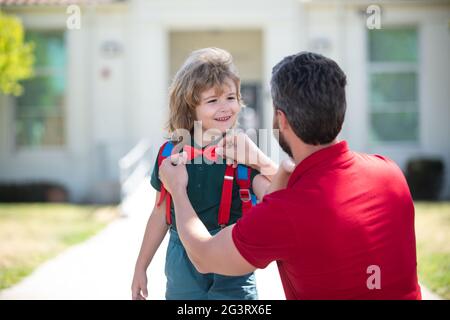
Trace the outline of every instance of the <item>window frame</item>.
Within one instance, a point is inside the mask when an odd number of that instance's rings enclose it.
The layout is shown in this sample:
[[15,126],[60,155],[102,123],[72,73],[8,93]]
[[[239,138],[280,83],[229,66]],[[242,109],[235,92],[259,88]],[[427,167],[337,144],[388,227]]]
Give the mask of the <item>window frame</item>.
[[[421,145],[421,116],[422,112],[421,107],[421,61],[420,38],[420,29],[418,25],[414,24],[391,24],[382,26],[384,30],[407,29],[414,30],[416,34],[417,56],[417,60],[414,62],[404,61],[371,61],[370,42],[370,33],[372,30],[366,30],[366,51],[367,71],[366,76],[367,98],[368,111],[367,116],[368,132],[367,139],[370,146],[394,146],[417,147]],[[373,114],[390,113],[386,111],[374,111],[373,103],[371,101],[371,76],[374,74],[390,74],[401,73],[404,72],[411,72],[416,74],[416,99],[414,102],[417,105],[416,111],[410,111],[409,113],[417,113],[417,137],[413,140],[377,140],[372,138],[372,133],[373,127],[371,121]],[[392,104],[399,105],[413,102],[412,100],[408,102],[392,102]],[[394,110],[392,113],[396,113]]]
[[[67,51],[68,45],[68,34],[66,30],[62,28],[37,28],[33,27],[31,28],[26,28],[25,33],[30,31],[32,32],[53,33],[51,32],[61,33],[63,37],[63,42],[65,50],[65,54],[66,62],[64,66],[63,73],[64,80],[66,83],[66,89],[63,94],[64,104],[60,111],[60,116],[63,120],[63,128],[62,132],[63,138],[63,143],[58,145],[48,145],[44,144],[38,145],[19,145],[17,139],[17,122],[18,118],[17,113],[17,97],[11,97],[8,104],[11,110],[10,115],[12,119],[11,124],[11,145],[14,152],[18,153],[41,152],[64,152],[68,150],[68,122],[67,124],[68,94],[67,86],[69,79],[69,55]],[[33,77],[57,75],[57,74],[60,69],[47,66],[34,66],[34,73]]]

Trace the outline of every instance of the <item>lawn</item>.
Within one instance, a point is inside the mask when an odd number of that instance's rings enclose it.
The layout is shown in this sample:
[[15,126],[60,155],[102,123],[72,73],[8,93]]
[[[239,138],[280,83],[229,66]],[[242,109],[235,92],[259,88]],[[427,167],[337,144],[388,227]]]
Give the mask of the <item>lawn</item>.
[[11,286],[29,274],[40,264],[46,260],[55,256],[68,247],[81,242],[92,236],[118,216],[117,208],[111,207],[83,206],[64,204],[0,204],[0,290]]
[[431,290],[446,299],[450,299],[450,202],[435,203],[415,202],[416,214],[416,222],[415,220],[417,248],[418,262],[419,281]]

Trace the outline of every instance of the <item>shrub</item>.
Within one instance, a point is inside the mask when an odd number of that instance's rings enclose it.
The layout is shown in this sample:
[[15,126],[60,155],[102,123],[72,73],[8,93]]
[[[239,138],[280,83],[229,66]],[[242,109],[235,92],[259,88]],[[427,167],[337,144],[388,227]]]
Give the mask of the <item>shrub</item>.
[[60,184],[48,182],[32,182],[34,183],[6,184],[0,185],[0,202],[67,202],[69,197],[66,188]]
[[408,161],[406,172],[406,178],[411,191],[412,197],[416,200],[437,200],[439,197],[443,183],[444,169],[444,164],[441,159],[421,158],[413,159]]

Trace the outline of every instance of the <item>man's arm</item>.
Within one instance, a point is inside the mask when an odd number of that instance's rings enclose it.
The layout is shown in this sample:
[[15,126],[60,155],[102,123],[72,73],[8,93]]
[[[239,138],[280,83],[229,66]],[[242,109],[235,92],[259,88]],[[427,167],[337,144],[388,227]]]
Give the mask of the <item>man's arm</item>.
[[232,232],[234,225],[228,226],[212,237],[193,209],[186,192],[186,188],[178,188],[173,191],[172,197],[174,202],[177,224],[177,229],[182,242],[191,261],[199,272],[204,273],[215,273],[232,276],[243,275],[254,271],[256,268],[245,260],[236,248],[232,238]]
[[[256,268],[247,261],[240,253],[237,249],[232,238],[232,232],[234,225],[227,227],[214,236],[211,236],[208,231],[195,212],[188,198],[186,189],[188,180],[188,177],[185,165],[186,161],[186,153],[180,155],[175,155],[168,158],[163,161],[160,167],[160,177],[166,188],[171,194],[174,202],[178,233],[190,259],[199,272],[204,273],[217,273],[227,275],[243,275],[255,270]],[[277,186],[286,185],[290,174],[281,174],[277,176]],[[272,193],[277,188],[272,188]]]

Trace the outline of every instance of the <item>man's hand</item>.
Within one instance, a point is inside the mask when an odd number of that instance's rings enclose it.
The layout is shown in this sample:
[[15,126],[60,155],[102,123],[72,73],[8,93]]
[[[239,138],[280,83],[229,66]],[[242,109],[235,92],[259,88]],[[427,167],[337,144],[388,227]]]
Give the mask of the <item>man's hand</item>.
[[159,177],[164,186],[168,192],[172,194],[177,188],[186,189],[188,181],[188,176],[185,165],[187,161],[187,154],[184,152],[179,154],[175,154],[165,159],[161,164],[159,168]]
[[240,163],[258,170],[265,175],[274,175],[276,171],[277,167],[258,147],[250,138],[249,136],[242,132],[234,134],[230,134],[226,136],[218,143],[218,147],[216,150],[217,154],[223,156],[227,161],[227,163]]
[[254,144],[252,140],[243,132],[235,133],[228,134],[222,139],[218,142],[216,152],[227,160],[227,163],[240,163],[249,166],[253,166],[257,164],[257,159],[259,151],[258,147]]

